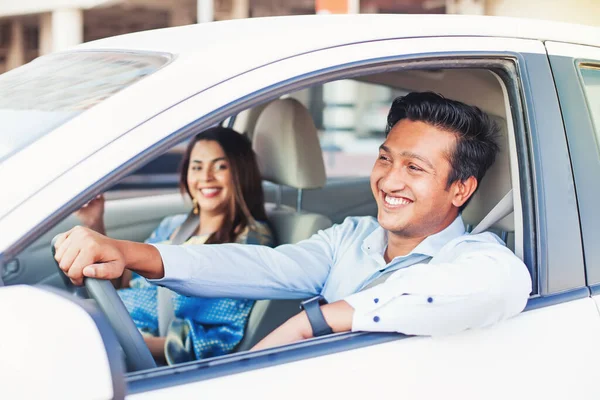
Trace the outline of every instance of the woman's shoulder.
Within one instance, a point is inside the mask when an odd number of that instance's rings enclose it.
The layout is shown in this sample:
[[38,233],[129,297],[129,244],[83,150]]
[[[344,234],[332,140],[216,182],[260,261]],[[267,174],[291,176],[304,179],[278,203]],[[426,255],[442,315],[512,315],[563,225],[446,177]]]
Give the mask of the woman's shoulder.
[[248,224],[246,228],[238,237],[237,243],[273,246],[275,243],[274,236],[268,224],[264,221],[257,221],[255,220]]
[[146,239],[146,243],[155,243],[163,241],[168,240],[176,229],[181,226],[187,217],[187,214],[183,213],[184,214],[177,214],[165,217],[147,240]]

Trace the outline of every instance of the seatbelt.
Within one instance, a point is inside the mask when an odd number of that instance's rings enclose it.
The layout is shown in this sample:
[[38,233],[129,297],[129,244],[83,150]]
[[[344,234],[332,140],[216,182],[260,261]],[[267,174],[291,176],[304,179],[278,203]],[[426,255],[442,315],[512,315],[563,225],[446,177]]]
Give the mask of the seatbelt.
[[[175,317],[173,302],[173,293],[170,289],[160,286],[157,289],[157,306],[158,326],[159,336],[165,337],[169,326]],[[199,225],[199,217],[191,212],[190,213],[180,227],[171,241],[171,244],[178,245],[185,243],[196,231]]]
[[502,219],[514,211],[513,189],[511,189],[492,209],[471,232],[471,234],[477,234],[485,231]]
[[[475,234],[480,233],[488,229],[496,223],[514,211],[513,189],[511,189],[492,209],[472,231],[471,234]],[[385,282],[390,277],[392,273],[397,271],[397,269],[385,272],[377,278],[358,291],[360,292],[371,288]],[[414,264],[425,264],[429,263],[432,257],[427,257]]]
[[[367,285],[358,291],[359,292],[366,290],[383,283],[390,277],[392,273],[398,271],[398,269],[394,269],[392,270],[388,270],[383,273],[378,277]],[[411,265],[420,264],[428,264],[432,258],[431,256],[426,256],[419,261],[418,261]]]

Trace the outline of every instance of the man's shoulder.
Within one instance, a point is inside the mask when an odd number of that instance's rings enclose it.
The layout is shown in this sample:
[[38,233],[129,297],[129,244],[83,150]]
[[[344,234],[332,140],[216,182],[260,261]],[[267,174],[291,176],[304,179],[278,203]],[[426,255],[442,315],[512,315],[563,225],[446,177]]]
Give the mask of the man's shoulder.
[[436,257],[444,258],[449,255],[456,256],[460,254],[464,254],[473,252],[500,251],[504,253],[515,255],[498,236],[490,231],[477,234],[472,234],[466,233],[451,240],[444,245]]
[[459,243],[470,243],[493,244],[497,244],[505,247],[505,243],[495,234],[491,232],[481,232],[483,233],[473,234],[466,233],[452,240],[449,244],[454,242]]

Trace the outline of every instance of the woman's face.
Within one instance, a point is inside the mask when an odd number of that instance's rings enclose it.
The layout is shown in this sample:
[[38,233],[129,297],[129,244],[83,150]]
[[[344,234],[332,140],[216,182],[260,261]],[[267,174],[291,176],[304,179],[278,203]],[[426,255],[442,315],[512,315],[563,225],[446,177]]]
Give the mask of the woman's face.
[[187,182],[190,193],[194,199],[198,202],[200,209],[200,213],[206,215],[213,215],[225,213],[232,203],[234,194],[233,181],[229,163],[223,150],[219,143],[215,141],[201,140],[196,143],[193,148],[190,155],[190,161],[187,173]]

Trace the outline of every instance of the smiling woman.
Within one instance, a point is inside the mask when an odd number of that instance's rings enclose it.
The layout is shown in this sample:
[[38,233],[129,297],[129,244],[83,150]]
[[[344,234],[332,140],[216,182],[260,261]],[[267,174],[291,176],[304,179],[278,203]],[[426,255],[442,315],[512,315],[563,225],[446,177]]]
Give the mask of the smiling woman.
[[[166,217],[145,242],[150,243],[196,245],[222,243],[236,243],[273,245],[273,239],[267,223],[260,174],[249,140],[231,129],[215,127],[196,135],[190,142],[182,160],[180,180],[181,191],[192,199],[195,208],[187,216],[183,214]],[[139,330],[144,334],[146,343],[157,361],[172,364],[226,354],[232,351],[242,339],[247,318],[255,302],[243,299],[188,297],[154,286],[138,275],[128,272],[116,283],[121,289],[118,293]],[[77,212],[78,216],[89,228],[105,234],[103,219],[103,199],[99,198]]]

